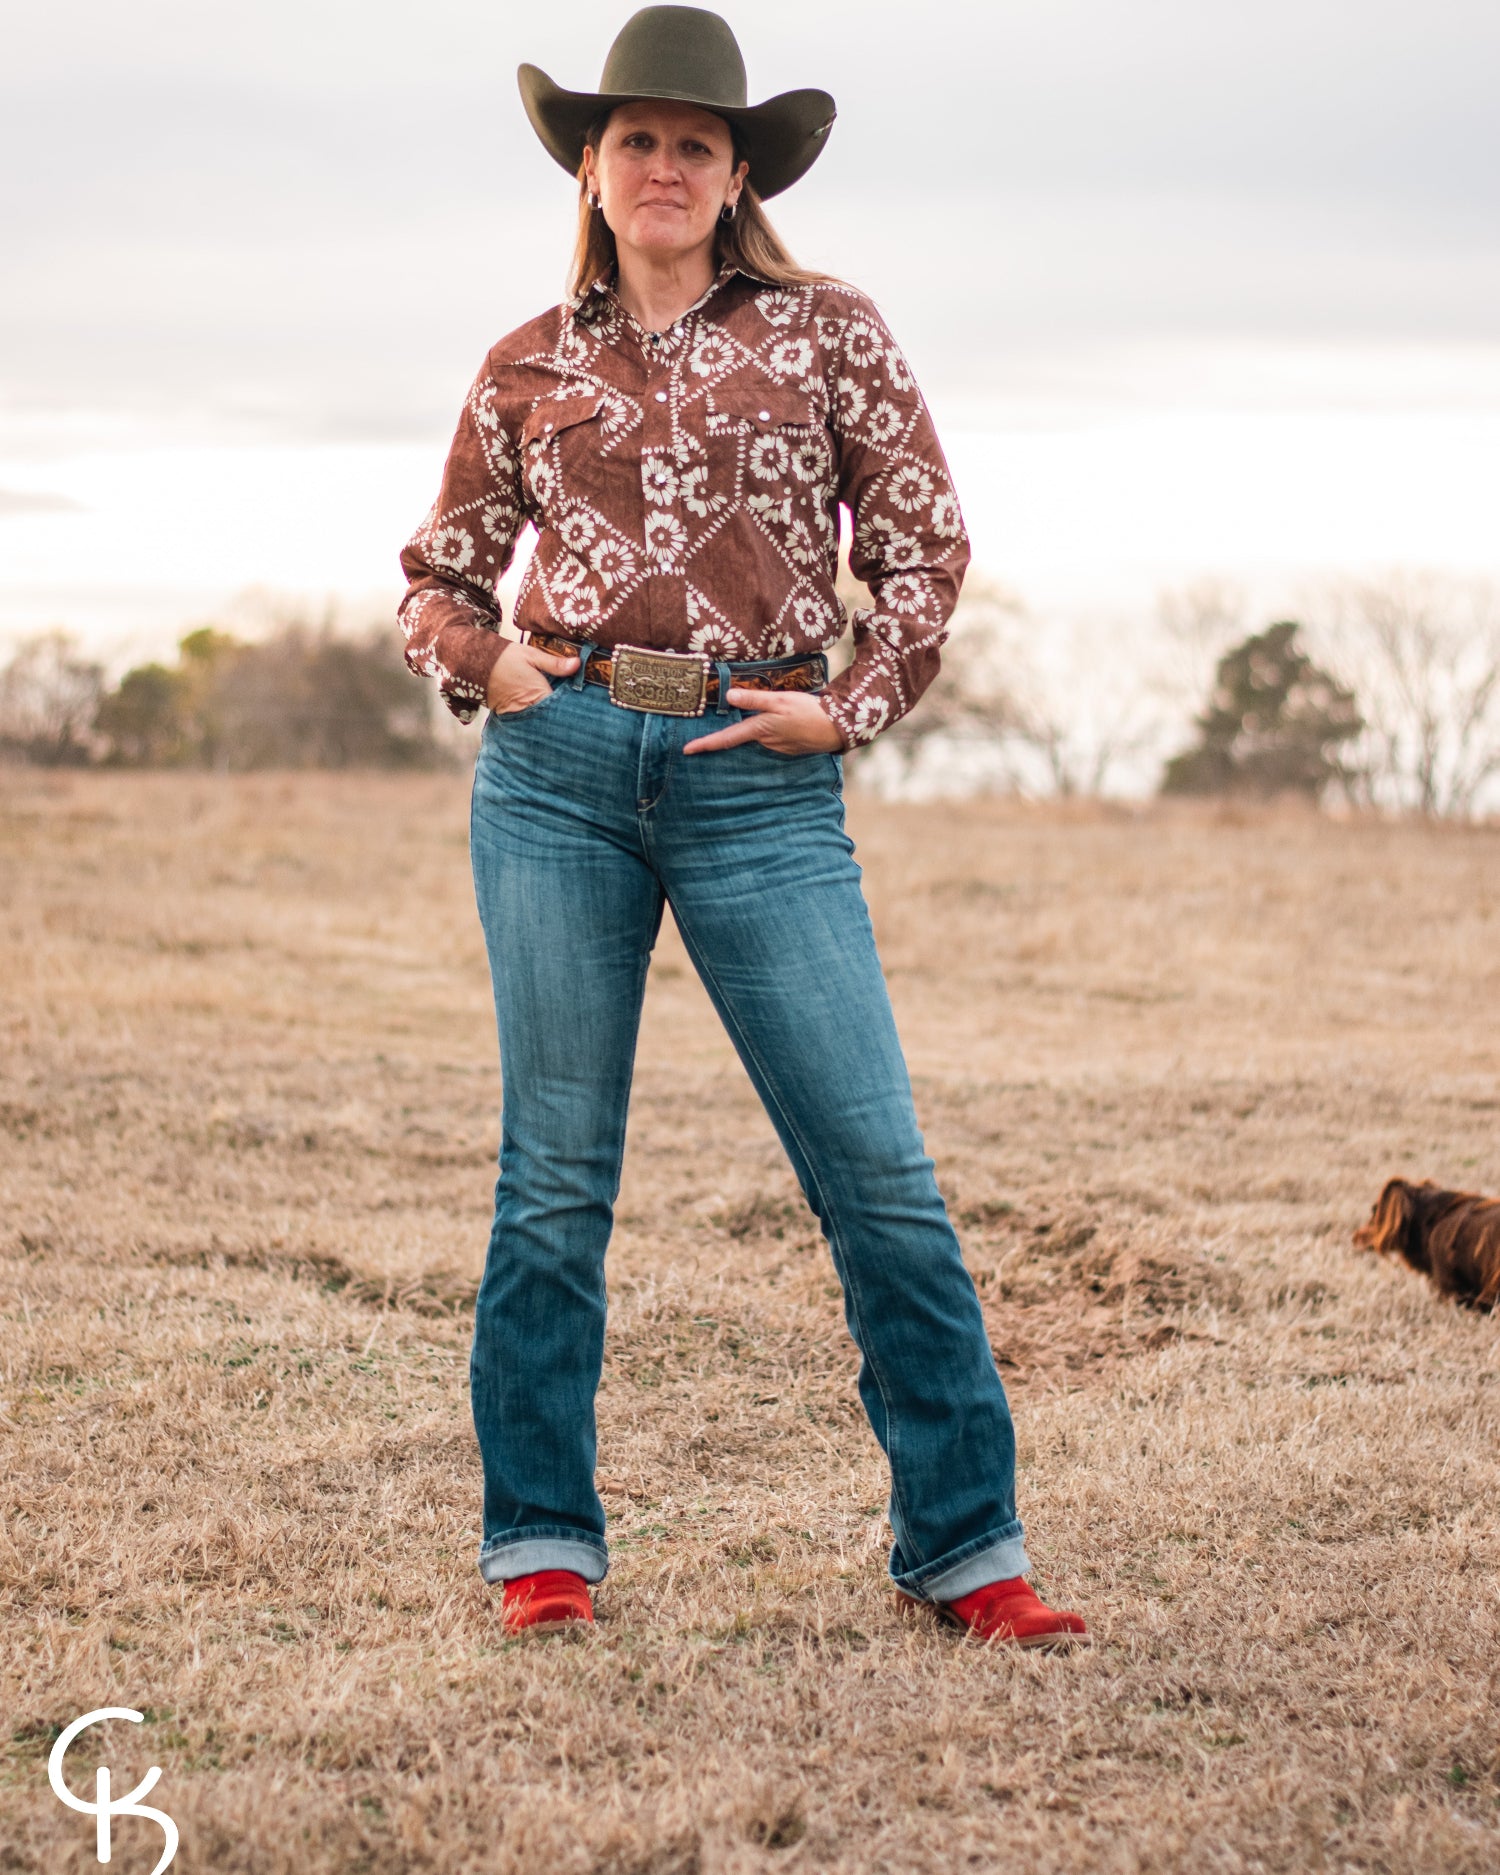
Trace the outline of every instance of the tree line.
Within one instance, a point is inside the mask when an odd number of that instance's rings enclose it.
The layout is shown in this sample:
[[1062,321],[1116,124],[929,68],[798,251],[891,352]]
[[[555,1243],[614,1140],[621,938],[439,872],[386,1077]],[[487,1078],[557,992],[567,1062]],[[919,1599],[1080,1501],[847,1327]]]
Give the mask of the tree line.
[[21,643],[0,675],[0,755],[38,765],[216,769],[233,771],[272,768],[431,767],[448,759],[435,729],[431,685],[415,681],[402,660],[399,633],[390,625],[351,635],[291,618],[263,638],[248,642],[210,625],[191,631],[179,641],[174,661],[138,664],[110,686],[101,665],[83,653],[69,633],[53,630]]
[[[966,583],[936,680],[913,711],[853,758],[853,776],[888,793],[1005,790],[1035,796],[1142,794],[1278,797],[1463,819],[1500,806],[1500,604],[1490,586],[1423,575],[1327,589],[1310,617],[1253,621],[1233,591],[1210,582],[1163,596],[1155,635],[1034,617],[1014,595],[979,578]],[[113,684],[65,631],[47,632],[20,645],[0,674],[0,757],[40,764],[223,769],[435,766],[454,760],[459,747],[428,683],[408,673],[393,624],[351,634],[285,617],[253,642],[208,625],[184,635],[172,661],[138,664]],[[840,587],[851,610],[870,598],[846,576]],[[833,662],[850,655],[847,635]]]
[[1500,600],[1488,582],[1393,574],[1381,580],[1332,584],[1315,597],[1311,616],[1251,621],[1242,597],[1214,581],[1162,596],[1158,631],[1148,640],[1105,621],[1088,633],[1067,620],[1039,619],[1005,589],[971,579],[955,614],[939,675],[914,712],[888,729],[864,758],[892,792],[941,791],[943,772],[967,772],[969,783],[1034,796],[1085,796],[1111,793],[1300,798],[1314,803],[1460,819],[1500,809]]

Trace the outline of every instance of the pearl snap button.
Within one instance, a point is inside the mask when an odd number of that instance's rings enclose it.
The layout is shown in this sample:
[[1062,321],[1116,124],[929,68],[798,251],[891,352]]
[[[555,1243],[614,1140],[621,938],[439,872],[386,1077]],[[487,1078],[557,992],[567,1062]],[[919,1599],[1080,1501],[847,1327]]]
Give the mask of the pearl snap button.
[[769,421],[770,414],[768,410],[761,410],[758,414],[759,420],[763,422]]
[[659,403],[664,403],[668,401],[668,394],[664,391],[660,391],[655,394],[655,400]]

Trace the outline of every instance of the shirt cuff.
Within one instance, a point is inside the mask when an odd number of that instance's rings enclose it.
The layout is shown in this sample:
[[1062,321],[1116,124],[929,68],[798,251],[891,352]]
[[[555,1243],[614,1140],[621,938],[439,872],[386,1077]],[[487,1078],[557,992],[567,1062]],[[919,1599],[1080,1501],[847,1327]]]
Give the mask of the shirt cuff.
[[471,722],[486,702],[490,673],[509,642],[495,630],[464,623],[453,623],[442,627],[433,648],[440,671],[439,690],[447,706],[460,721]]

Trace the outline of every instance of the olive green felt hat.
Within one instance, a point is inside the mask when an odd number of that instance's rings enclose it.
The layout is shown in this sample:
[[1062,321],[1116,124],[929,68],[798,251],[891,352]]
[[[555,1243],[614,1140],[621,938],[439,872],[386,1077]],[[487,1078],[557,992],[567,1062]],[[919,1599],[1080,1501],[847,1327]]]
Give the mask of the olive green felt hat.
[[833,99],[824,90],[808,89],[785,92],[751,108],[748,104],[744,60],[730,26],[715,13],[691,6],[659,5],[642,8],[628,20],[610,48],[598,92],[567,92],[535,66],[521,64],[517,76],[527,116],[549,154],[573,176],[578,172],[589,127],[615,104],[656,98],[691,103],[721,116],[735,129],[749,165],[749,181],[763,199],[781,192],[801,177],[821,153],[836,113]]

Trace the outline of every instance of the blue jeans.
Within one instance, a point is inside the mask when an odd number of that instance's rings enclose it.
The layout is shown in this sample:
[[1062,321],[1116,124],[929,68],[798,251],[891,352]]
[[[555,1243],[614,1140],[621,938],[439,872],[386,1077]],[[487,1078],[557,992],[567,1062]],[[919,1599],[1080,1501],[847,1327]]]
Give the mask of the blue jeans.
[[691,958],[774,1125],[830,1247],[861,1362],[858,1391],[890,1466],[891,1576],[909,1595],[945,1601],[1028,1569],[1014,1498],[1014,1427],[974,1291],[924,1147],[851,842],[843,830],[842,761],[835,754],[779,755],[756,743],[684,757],[682,744],[742,715],[734,708],[686,719],[622,708],[580,674],[557,680],[535,705],[486,719],[474,776],[470,854],[491,967],[503,1074],[502,1135],[494,1220],[476,1310],[470,1389],[485,1478],[480,1573],[491,1582],[553,1567],[599,1581],[607,1569],[604,1511],[595,1489],[596,1405],[606,1318],[604,1267],[619,1182],[633,1062],[649,958],[667,901]]

